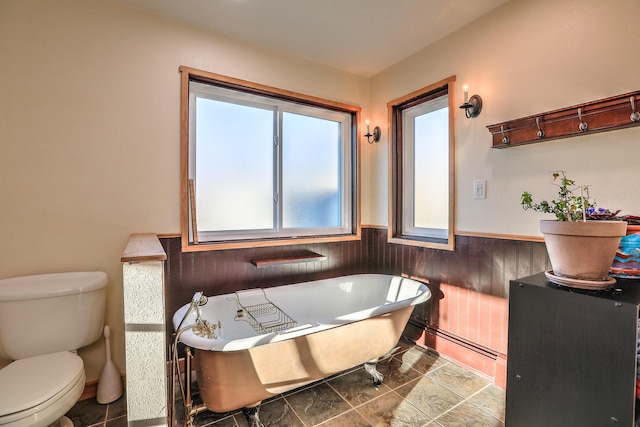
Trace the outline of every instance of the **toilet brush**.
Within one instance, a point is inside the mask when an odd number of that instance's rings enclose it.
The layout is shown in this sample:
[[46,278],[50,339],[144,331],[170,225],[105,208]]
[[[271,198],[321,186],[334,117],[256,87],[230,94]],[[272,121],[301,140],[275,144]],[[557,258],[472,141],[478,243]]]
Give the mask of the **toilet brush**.
[[123,388],[121,375],[118,369],[111,359],[110,348],[110,329],[108,325],[105,325],[104,329],[104,333],[106,352],[106,362],[100,373],[97,390],[96,399],[99,404],[108,404],[118,399],[123,394]]

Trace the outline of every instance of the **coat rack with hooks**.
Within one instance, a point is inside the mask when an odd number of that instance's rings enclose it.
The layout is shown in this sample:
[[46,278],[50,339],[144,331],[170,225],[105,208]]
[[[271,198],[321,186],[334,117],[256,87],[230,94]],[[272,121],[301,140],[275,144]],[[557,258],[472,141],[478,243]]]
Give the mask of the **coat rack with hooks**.
[[486,126],[492,135],[492,148],[505,148],[586,134],[619,129],[640,125],[640,90],[637,91],[539,114]]

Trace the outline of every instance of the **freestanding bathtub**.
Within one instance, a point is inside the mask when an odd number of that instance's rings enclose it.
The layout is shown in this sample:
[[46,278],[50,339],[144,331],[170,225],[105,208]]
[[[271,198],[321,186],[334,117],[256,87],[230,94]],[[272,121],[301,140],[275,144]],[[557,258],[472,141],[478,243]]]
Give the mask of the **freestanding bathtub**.
[[[432,294],[423,283],[403,277],[374,274],[363,274],[320,280],[264,289],[257,289],[212,297],[195,311],[190,303],[180,308],[173,316],[174,329],[182,329],[179,340],[195,351],[194,362],[200,394],[207,409],[217,413],[257,406],[262,400],[361,364],[372,363],[395,347],[404,329],[415,305],[429,300]],[[209,326],[203,335],[202,328],[183,328],[197,323],[198,309],[200,317]],[[375,383],[381,382],[382,377],[369,365]]]

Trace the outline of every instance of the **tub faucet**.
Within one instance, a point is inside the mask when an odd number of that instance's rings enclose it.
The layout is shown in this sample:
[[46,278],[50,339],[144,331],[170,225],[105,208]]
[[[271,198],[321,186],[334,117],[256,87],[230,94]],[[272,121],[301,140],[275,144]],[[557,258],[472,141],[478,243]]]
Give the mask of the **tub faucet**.
[[[185,330],[191,328],[200,328],[200,329],[204,326],[208,327],[208,322],[201,317],[200,306],[206,305],[209,299],[204,295],[202,291],[197,291],[194,295],[191,302],[189,307],[182,319],[176,331],[176,335],[178,336]],[[183,328],[183,325],[191,312],[195,310],[196,314],[196,321],[192,324]],[[217,328],[221,328],[220,322],[218,322]],[[211,331],[212,333],[216,328],[215,326]]]
[[190,309],[195,309],[196,313],[196,321],[191,327],[194,333],[195,334],[201,337],[211,339],[217,339],[216,330],[220,330],[222,326],[220,321],[213,324],[202,318],[201,314],[200,307],[206,305],[208,301],[208,297],[204,296],[202,291],[198,291],[193,296]]
[[202,291],[197,291],[194,295],[192,299],[192,304],[194,304],[197,306],[201,306],[206,305],[207,301],[208,303],[208,298],[204,295]]

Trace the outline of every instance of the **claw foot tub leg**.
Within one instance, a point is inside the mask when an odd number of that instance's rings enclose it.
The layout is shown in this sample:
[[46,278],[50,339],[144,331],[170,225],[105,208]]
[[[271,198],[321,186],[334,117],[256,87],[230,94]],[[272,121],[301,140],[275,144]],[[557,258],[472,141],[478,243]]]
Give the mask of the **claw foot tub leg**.
[[241,409],[246,418],[250,427],[265,427],[262,423],[259,418],[259,402],[257,405],[250,407],[245,407]]
[[384,377],[376,368],[377,363],[377,359],[372,361],[367,362],[364,364],[364,368],[367,373],[372,376],[373,382],[376,387],[381,385],[383,382]]

